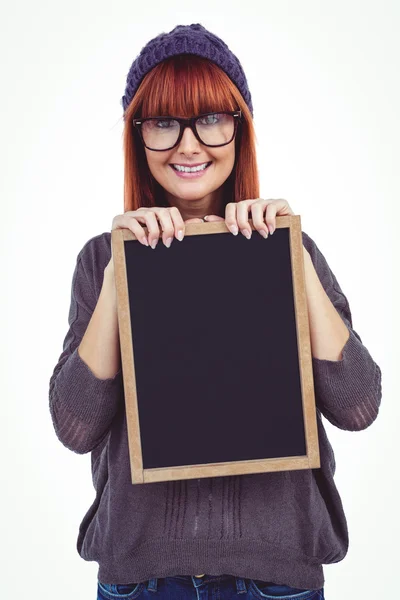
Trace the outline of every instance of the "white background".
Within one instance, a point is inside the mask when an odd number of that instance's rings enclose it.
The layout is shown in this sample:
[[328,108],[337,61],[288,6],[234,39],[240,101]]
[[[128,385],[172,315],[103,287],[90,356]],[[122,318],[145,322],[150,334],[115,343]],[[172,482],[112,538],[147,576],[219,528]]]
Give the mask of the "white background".
[[336,482],[342,498],[350,530],[350,549],[344,561],[325,568],[327,600],[395,596],[398,576],[399,408],[398,358],[399,254],[399,208],[400,4],[395,1],[275,1],[185,2],[69,1],[25,1],[1,5],[0,34],[2,73],[0,82],[1,156],[3,368],[2,411],[2,598],[15,597],[29,592],[30,598],[95,598],[98,563],[84,562],[74,547],[80,522],[95,496],[90,473],[90,455],[78,455],[66,449],[55,436],[48,406],[48,384],[66,333],[72,275],[77,255],[88,238],[111,229],[112,218],[123,211],[122,111],[120,102],[130,64],[149,39],[180,24],[200,23],[224,39],[242,63],[253,98],[262,198],[286,198],[302,220],[302,227],[319,246],[350,302],[354,327],[383,372],[381,412],[372,426],[361,432],[343,432],[324,420],[337,460]]

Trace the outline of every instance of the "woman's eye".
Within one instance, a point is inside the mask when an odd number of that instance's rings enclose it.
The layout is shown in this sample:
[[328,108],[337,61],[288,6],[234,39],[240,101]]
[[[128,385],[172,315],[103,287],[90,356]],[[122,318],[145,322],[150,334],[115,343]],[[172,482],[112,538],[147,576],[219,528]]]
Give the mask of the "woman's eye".
[[171,122],[168,120],[160,120],[156,122],[156,126],[160,128],[167,128],[169,127]]
[[213,114],[211,115],[207,115],[207,116],[200,119],[201,123],[207,125],[209,125],[214,124],[218,122],[218,116],[217,114]]

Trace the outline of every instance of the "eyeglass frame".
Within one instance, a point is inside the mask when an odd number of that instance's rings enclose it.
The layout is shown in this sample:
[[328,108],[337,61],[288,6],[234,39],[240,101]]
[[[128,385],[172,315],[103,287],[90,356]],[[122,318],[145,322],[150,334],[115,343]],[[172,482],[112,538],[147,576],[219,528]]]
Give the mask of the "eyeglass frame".
[[[186,127],[190,127],[196,138],[200,143],[208,147],[220,147],[228,144],[232,142],[236,135],[239,123],[242,123],[242,112],[240,109],[235,111],[214,111],[198,115],[194,117],[187,118],[168,116],[163,116],[140,118],[133,118],[132,121],[133,126],[137,129],[143,144],[148,150],[155,151],[164,151],[171,150],[179,144],[183,136],[183,133]],[[199,119],[206,116],[212,115],[215,114],[227,114],[234,117],[234,129],[232,137],[229,141],[222,144],[215,145],[205,144],[200,137],[196,129],[195,122]],[[163,149],[154,149],[147,146],[144,140],[141,128],[141,126],[145,121],[154,119],[175,120],[180,124],[180,131],[177,140],[173,146]]]

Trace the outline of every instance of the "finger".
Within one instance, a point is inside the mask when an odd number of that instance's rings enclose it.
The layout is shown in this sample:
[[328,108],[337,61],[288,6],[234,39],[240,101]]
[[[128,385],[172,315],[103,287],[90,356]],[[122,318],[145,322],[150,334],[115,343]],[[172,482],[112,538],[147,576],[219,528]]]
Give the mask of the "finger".
[[[143,245],[148,246],[148,243],[145,230],[139,223],[138,219],[144,220],[141,216],[137,214],[134,217],[130,214],[131,210],[121,215],[121,224],[119,224],[119,218],[113,221],[113,228],[124,228],[130,229],[135,236]],[[115,227],[115,222],[118,225]],[[136,212],[137,211],[131,211]]]
[[184,231],[184,223],[180,212],[177,207],[173,207],[169,208],[165,207],[155,207],[145,214],[151,228],[149,236],[150,245],[154,249],[158,243],[161,233],[163,243],[168,248],[171,244],[176,233],[178,235],[180,230]]
[[172,242],[175,232],[175,228],[170,210],[168,207],[154,207],[153,211],[148,214],[149,223],[155,223],[149,235],[149,241],[152,248],[154,249],[159,241],[160,235],[162,235],[162,242],[168,247]]
[[[276,199],[271,202],[272,206],[268,205],[267,209],[266,218],[271,234],[275,231],[276,227],[276,216],[295,215],[289,204],[287,200],[283,199]],[[271,228],[271,222],[272,224],[272,231]]]
[[238,225],[236,217],[236,210],[237,202],[231,202],[226,204],[225,211],[225,222],[227,227],[234,235],[238,235]]
[[160,227],[159,222],[157,218],[158,214],[148,209],[143,214],[143,219],[145,220],[148,232],[148,239],[150,246],[154,249],[158,242],[160,235]]
[[173,234],[179,241],[183,240],[185,232],[185,223],[181,214],[181,213],[177,207],[173,206],[169,210],[174,229]]
[[236,216],[237,221],[239,228],[244,236],[248,239],[250,239],[252,234],[252,229],[250,225],[248,220],[249,216],[249,208],[251,204],[245,201],[241,201],[237,203]]
[[185,224],[198,223],[202,223],[203,221],[203,219],[199,218],[191,218],[184,221]]
[[266,210],[265,220],[266,222],[271,235],[274,233],[276,226],[276,219],[275,219],[278,208],[277,207],[277,202],[271,202],[267,205]]
[[250,207],[252,218],[254,228],[265,238],[267,238],[269,233],[268,228],[264,221],[265,201],[261,201],[253,203]]
[[[148,234],[148,240],[151,247],[155,249],[160,237],[161,231],[164,244],[168,247],[171,243],[175,232],[174,225],[168,208],[152,207],[142,207],[135,212],[134,218],[139,219],[146,223]],[[142,214],[138,211],[143,211]]]
[[211,222],[224,221],[226,220],[222,217],[217,215],[206,215],[204,218],[206,222]]

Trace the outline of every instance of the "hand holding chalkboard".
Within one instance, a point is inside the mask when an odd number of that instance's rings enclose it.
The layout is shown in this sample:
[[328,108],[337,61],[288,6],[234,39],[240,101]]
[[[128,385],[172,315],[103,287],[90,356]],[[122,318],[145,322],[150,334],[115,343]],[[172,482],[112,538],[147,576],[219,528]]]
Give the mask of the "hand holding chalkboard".
[[[276,228],[276,216],[293,216],[294,213],[286,199],[268,199],[258,198],[256,199],[248,199],[235,202],[229,202],[225,207],[225,218],[215,215],[207,215],[206,222],[212,222],[225,221],[226,225],[231,232],[235,235],[240,231],[247,239],[251,239],[251,231],[254,227],[262,237],[267,238],[269,233],[273,234]],[[249,218],[252,222],[252,225],[249,224]]]
[[[151,208],[141,208],[135,211],[129,211],[115,216],[112,222],[112,231],[118,229],[125,228],[130,230],[141,243],[154,249],[158,242],[160,236],[160,232],[156,218],[160,220],[162,239],[166,247],[170,247],[174,235],[180,242],[184,238],[185,225],[191,223],[202,222],[202,219],[193,218],[183,221],[181,214],[178,208],[174,207],[173,211],[164,207],[153,207]],[[111,258],[107,266],[112,269],[114,264],[112,249],[111,247]],[[144,230],[139,223],[139,221],[146,223],[148,234],[148,239]],[[179,234],[183,231],[183,235]]]
[[[159,241],[160,235],[165,246],[169,247],[172,241],[173,237],[181,241],[184,232],[185,226],[181,213],[177,207],[142,207],[133,211],[127,211],[114,217],[112,224],[112,230],[124,228],[129,229],[134,235],[136,239],[146,246],[149,246],[154,249]],[[147,229],[148,237],[144,228],[140,223],[144,224]]]

